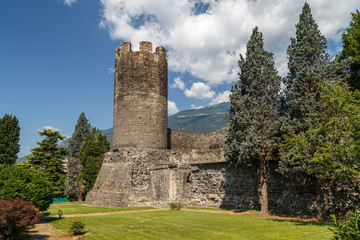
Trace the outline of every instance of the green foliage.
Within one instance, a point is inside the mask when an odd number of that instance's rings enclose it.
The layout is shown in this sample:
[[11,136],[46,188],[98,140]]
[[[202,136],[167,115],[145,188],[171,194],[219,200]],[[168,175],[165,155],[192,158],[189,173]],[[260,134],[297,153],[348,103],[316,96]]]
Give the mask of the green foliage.
[[328,55],[325,51],[326,47],[326,39],[320,32],[317,25],[312,16],[310,6],[305,2],[299,21],[296,25],[296,38],[291,38],[291,43],[287,50],[289,61],[288,63],[289,73],[284,83],[286,87],[284,91],[286,98],[285,110],[290,116],[289,126],[295,133],[304,132],[315,123],[305,115],[309,113],[317,113],[321,111],[321,106],[315,104],[321,99],[318,90],[318,83],[324,79],[326,75],[326,65],[328,61]]
[[352,19],[350,23],[350,27],[346,29],[346,31],[342,34],[343,48],[342,52],[337,56],[337,60],[350,59],[351,61],[350,68],[350,72],[351,76],[348,81],[349,85],[356,89],[360,90],[360,13],[357,9],[356,12],[352,13]]
[[26,231],[35,225],[34,224],[40,221],[41,213],[30,203],[21,199],[11,199],[6,200],[0,200],[0,235],[2,235],[4,240],[16,240],[20,234]]
[[93,128],[90,133],[86,134],[85,140],[78,155],[80,162],[83,166],[81,170],[80,178],[82,183],[82,191],[85,196],[93,187],[99,171],[103,162],[104,154],[110,150],[110,144],[105,134],[103,135],[100,130]]
[[353,181],[355,177],[360,175],[360,91],[352,92],[347,84],[338,81],[331,83],[324,81],[320,87],[322,100],[318,103],[324,108],[323,113],[310,115],[309,118],[313,118],[318,123],[303,134],[296,134],[292,132],[285,136],[285,140],[282,144],[282,161],[279,163],[281,171],[289,171],[289,167],[293,171],[302,171],[314,176],[324,182],[331,183],[343,183],[349,180]]
[[350,217],[344,220],[338,220],[335,215],[331,215],[332,219],[333,218],[335,229],[333,230],[335,234],[334,239],[339,240],[359,240],[360,238],[360,210],[356,209],[355,211],[350,211]]
[[74,132],[72,136],[69,141],[69,145],[67,149],[68,160],[67,167],[68,171],[67,172],[67,179],[65,183],[65,196],[71,201],[82,200],[81,185],[80,177],[81,165],[79,160],[78,155],[83,144],[85,140],[86,135],[90,132],[90,124],[84,113],[81,113],[77,121]]
[[45,136],[45,140],[36,143],[40,146],[31,149],[32,156],[27,156],[32,167],[36,171],[42,172],[46,180],[50,182],[54,188],[55,196],[63,196],[64,190],[64,184],[66,177],[64,169],[64,165],[63,160],[66,154],[66,150],[57,146],[57,142],[64,139],[65,137],[60,135],[59,131],[53,131],[49,129],[44,130],[39,132],[40,136]]
[[182,206],[181,202],[171,202],[167,204],[169,205],[167,206],[169,206],[171,210],[179,210],[183,207]]
[[52,202],[54,192],[53,188],[49,182],[44,179],[41,175],[30,170],[21,168],[14,165],[10,166],[0,165],[0,198],[4,199],[15,198],[21,198],[33,204],[41,211],[45,211],[49,207]]
[[251,38],[247,44],[246,59],[240,54],[239,66],[241,71],[239,81],[232,87],[230,96],[231,106],[229,114],[227,118],[229,126],[224,146],[225,156],[233,165],[245,164],[254,166],[259,169],[259,177],[261,192],[261,204],[263,212],[267,212],[267,192],[268,162],[276,158],[278,150],[278,144],[281,135],[280,131],[283,123],[279,108],[280,104],[280,83],[281,79],[277,74],[273,60],[273,54],[264,50],[262,36],[257,27],[253,31]]
[[71,226],[69,232],[74,235],[78,235],[86,233],[85,232],[85,224],[79,221],[74,221]]
[[5,114],[2,119],[1,117],[0,120],[0,164],[15,164],[17,157],[17,155],[20,150],[19,139],[20,141],[20,130],[19,123],[16,117],[11,115]]

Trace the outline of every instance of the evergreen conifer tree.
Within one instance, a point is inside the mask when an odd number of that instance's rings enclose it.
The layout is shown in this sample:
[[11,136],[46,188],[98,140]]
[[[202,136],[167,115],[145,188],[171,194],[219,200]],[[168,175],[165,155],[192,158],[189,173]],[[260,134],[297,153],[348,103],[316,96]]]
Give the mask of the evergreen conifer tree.
[[356,89],[360,90],[360,13],[357,9],[356,12],[352,13],[352,19],[350,23],[350,27],[345,30],[347,31],[342,34],[343,50],[337,58],[338,60],[349,59],[351,60],[350,69],[350,73],[351,77],[348,80],[349,85]]
[[32,156],[27,156],[32,167],[36,171],[42,173],[46,180],[50,182],[54,188],[54,194],[59,197],[64,195],[64,184],[66,177],[64,169],[64,165],[63,160],[66,155],[66,150],[57,146],[57,142],[66,138],[60,135],[59,131],[53,131],[50,129],[44,129],[43,131],[39,131],[40,136],[44,136],[46,138],[42,141],[36,143],[40,146],[31,149]]
[[287,51],[289,60],[288,64],[289,72],[287,79],[285,81],[286,88],[284,90],[286,97],[287,108],[290,118],[289,127],[297,133],[306,131],[314,124],[313,119],[307,117],[307,114],[312,113],[317,113],[321,111],[321,106],[316,104],[320,99],[320,95],[318,89],[318,83],[326,77],[326,65],[328,62],[328,55],[325,51],[326,47],[326,38],[321,34],[315,21],[312,16],[310,6],[305,2],[300,16],[299,21],[296,25],[296,38],[291,38],[291,43]]
[[80,115],[77,121],[74,132],[72,136],[69,141],[69,145],[67,149],[68,162],[67,165],[67,179],[65,183],[65,196],[71,201],[82,201],[81,183],[80,179],[81,165],[78,157],[81,147],[84,142],[86,136],[90,131],[90,124],[85,116],[84,112],[80,114]]
[[82,167],[80,176],[82,184],[82,191],[85,196],[93,187],[96,179],[101,167],[104,158],[104,154],[110,150],[110,143],[107,139],[106,135],[101,133],[101,131],[96,129],[97,128],[92,128],[91,132],[86,135],[85,140],[78,155],[81,163],[83,167]]
[[0,120],[0,164],[15,164],[17,159],[17,155],[20,149],[19,141],[20,139],[20,130],[19,123],[16,117],[11,115],[5,114],[2,119],[1,117]]
[[253,31],[252,35],[247,45],[246,58],[240,55],[239,67],[241,71],[239,81],[232,86],[230,97],[231,105],[230,111],[227,117],[229,125],[224,147],[225,153],[225,157],[235,166],[242,164],[252,165],[258,169],[260,201],[261,209],[261,213],[268,213],[268,208],[267,189],[269,169],[269,162],[274,159],[277,159],[278,145],[281,135],[280,130],[283,124],[279,109],[280,101],[280,83],[281,79],[278,75],[273,62],[273,54],[264,50],[262,35],[256,26]]

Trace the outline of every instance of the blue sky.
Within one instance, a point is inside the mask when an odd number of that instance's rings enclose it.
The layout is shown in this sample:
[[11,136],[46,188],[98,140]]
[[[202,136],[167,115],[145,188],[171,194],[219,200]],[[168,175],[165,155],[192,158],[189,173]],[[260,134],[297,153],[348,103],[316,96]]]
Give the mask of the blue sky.
[[[257,25],[264,36],[265,48],[274,53],[275,62],[280,74],[286,76],[286,49],[295,33],[295,25],[298,20],[304,1],[290,0],[277,1],[269,0],[250,1],[246,0],[231,1],[199,0],[174,1],[170,0],[133,0],[129,1],[115,0],[0,0],[0,117],[7,113],[15,115],[19,119],[21,130],[21,153],[26,154],[41,140],[37,132],[47,127],[59,130],[62,135],[71,136],[79,114],[84,111],[92,125],[100,129],[112,128],[113,104],[113,80],[114,53],[123,41],[131,41],[133,50],[138,50],[139,41],[153,41],[153,48],[159,45],[166,47],[169,57],[168,91],[169,101],[169,113],[226,101],[231,86],[237,79],[239,53],[244,54],[246,44],[253,28]],[[358,0],[343,0],[340,6],[336,0],[314,0],[308,2],[321,31],[328,38],[329,52],[333,57],[341,48],[341,33],[348,26],[352,12],[359,8]]]

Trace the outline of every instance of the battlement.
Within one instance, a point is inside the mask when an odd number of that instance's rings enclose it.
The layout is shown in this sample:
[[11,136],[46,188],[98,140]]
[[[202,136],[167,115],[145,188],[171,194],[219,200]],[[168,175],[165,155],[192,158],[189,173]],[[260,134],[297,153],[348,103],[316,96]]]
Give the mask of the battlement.
[[[152,48],[152,43],[150,42],[145,41],[141,41],[139,45],[139,52],[142,53],[153,53]],[[125,42],[120,45],[120,49],[115,49],[117,50],[115,51],[120,53],[120,51],[123,53],[136,52],[138,51],[132,51],[131,44],[130,42]],[[164,47],[160,46],[157,46],[154,54],[166,54],[166,50]]]

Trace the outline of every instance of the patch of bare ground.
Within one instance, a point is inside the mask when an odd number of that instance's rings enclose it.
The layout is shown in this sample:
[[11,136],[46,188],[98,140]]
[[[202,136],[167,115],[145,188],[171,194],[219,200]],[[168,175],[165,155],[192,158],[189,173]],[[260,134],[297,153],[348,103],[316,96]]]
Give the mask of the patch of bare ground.
[[29,231],[29,235],[31,236],[31,239],[38,240],[73,240],[77,239],[77,237],[70,234],[70,233],[57,229],[50,224],[43,220],[39,223],[37,225],[36,223],[34,228]]

